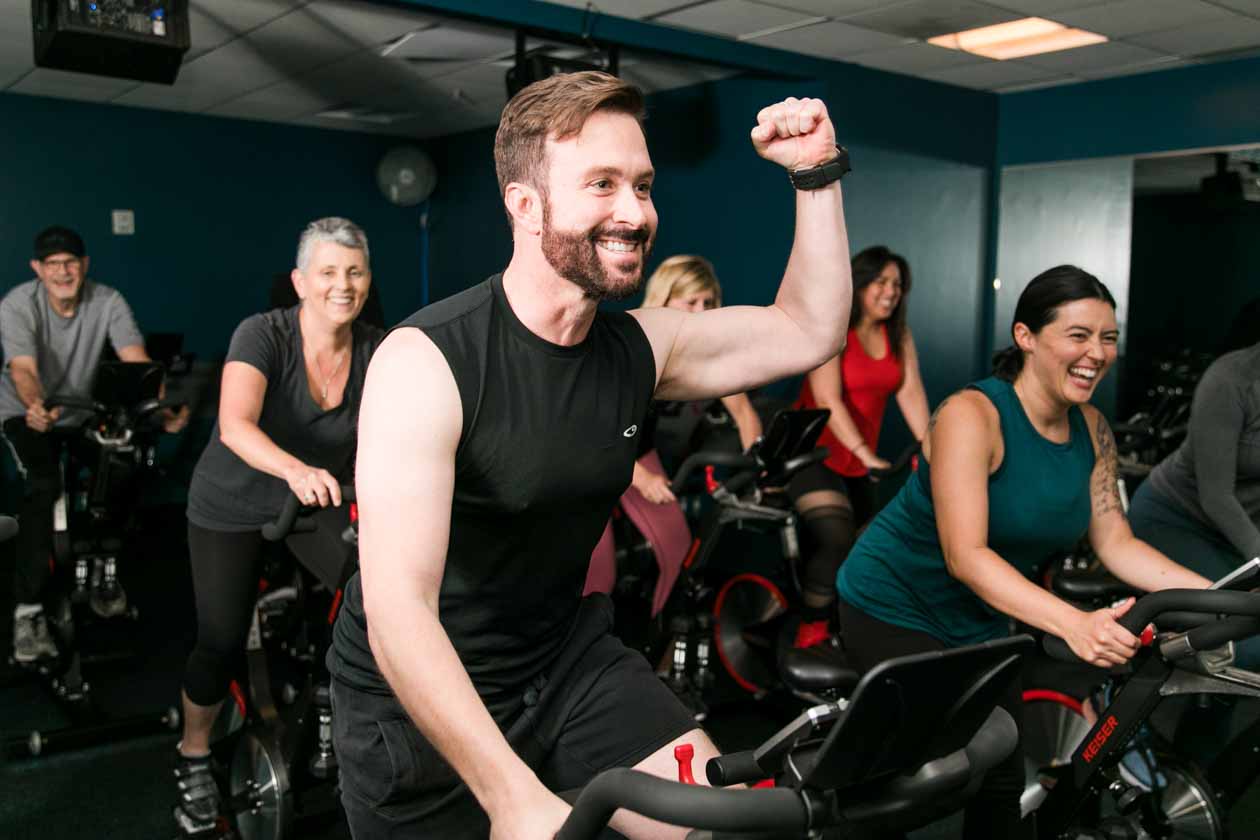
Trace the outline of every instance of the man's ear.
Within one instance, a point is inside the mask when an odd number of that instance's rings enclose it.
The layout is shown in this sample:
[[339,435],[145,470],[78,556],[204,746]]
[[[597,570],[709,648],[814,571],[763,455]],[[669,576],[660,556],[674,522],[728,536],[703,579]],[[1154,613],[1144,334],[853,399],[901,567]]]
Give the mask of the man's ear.
[[513,228],[532,235],[541,235],[543,227],[543,198],[536,188],[520,182],[509,182],[504,193],[504,202],[508,213],[513,220]]
[[303,300],[305,296],[304,283],[303,275],[299,269],[295,268],[291,272],[290,277],[296,294],[299,300]]
[[42,261],[37,259],[31,259],[29,263],[32,271],[39,277],[42,267]]
[[86,255],[81,258],[81,273],[84,278],[87,276],[89,269],[90,258]]

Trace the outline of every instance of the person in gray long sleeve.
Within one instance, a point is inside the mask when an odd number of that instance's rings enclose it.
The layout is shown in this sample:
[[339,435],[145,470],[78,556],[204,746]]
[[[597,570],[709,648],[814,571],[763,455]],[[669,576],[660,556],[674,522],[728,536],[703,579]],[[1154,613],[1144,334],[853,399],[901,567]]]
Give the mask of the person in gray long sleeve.
[[[1208,368],[1195,390],[1187,436],[1181,447],[1158,465],[1133,498],[1129,513],[1134,534],[1174,559],[1211,579],[1218,579],[1238,565],[1260,555],[1260,343],[1222,356]],[[1245,667],[1260,668],[1260,639],[1253,639],[1239,647],[1239,660]]]

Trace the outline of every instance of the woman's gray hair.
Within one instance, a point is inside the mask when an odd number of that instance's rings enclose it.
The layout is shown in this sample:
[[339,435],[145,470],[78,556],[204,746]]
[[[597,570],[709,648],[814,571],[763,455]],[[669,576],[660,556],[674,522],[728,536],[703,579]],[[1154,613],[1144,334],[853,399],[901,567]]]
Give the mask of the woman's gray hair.
[[332,242],[347,248],[363,251],[365,267],[370,264],[370,257],[367,236],[361,228],[346,218],[338,217],[326,217],[310,222],[301,235],[297,251],[296,265],[299,270],[305,271],[315,244],[322,241]]

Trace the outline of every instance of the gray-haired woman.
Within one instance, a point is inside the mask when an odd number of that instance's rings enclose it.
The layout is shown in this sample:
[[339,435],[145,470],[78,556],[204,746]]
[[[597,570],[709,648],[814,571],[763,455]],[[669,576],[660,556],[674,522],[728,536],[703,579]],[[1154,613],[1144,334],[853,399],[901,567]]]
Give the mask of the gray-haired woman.
[[[174,816],[185,836],[211,831],[220,813],[219,795],[209,768],[210,730],[229,688],[233,665],[244,646],[258,584],[262,525],[278,515],[288,494],[331,510],[327,518],[349,517],[341,502],[340,483],[351,480],[358,412],[368,361],[384,335],[379,329],[356,322],[370,286],[368,242],[362,230],[347,219],[332,217],[313,221],[301,235],[292,281],[300,299],[298,305],[247,317],[233,334],[223,371],[218,421],[192,478],[187,511],[190,553],[198,626],[197,642],[186,664],[183,685],[184,727],[175,769],[180,794]],[[345,557],[310,557],[324,569],[340,569]]]

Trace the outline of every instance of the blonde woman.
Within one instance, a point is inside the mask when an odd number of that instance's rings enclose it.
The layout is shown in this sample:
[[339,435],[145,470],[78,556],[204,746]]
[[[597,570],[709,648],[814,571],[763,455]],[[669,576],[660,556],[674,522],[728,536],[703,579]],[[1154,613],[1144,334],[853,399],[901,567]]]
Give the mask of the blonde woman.
[[[677,577],[691,540],[690,532],[655,447],[655,412],[650,412],[645,422],[631,484],[620,500],[621,508],[638,529],[651,543],[659,565],[659,573],[653,599],[652,614],[656,615],[663,606]],[[721,288],[711,263],[703,257],[692,255],[676,255],[665,260],[652,275],[646,286],[643,308],[666,307],[694,313],[713,309],[721,305]],[[593,554],[584,592],[610,592],[615,584],[616,566],[611,527],[607,527]],[[741,446],[746,450],[762,433],[761,421],[746,394],[740,393],[721,398],[721,403],[737,426]]]

